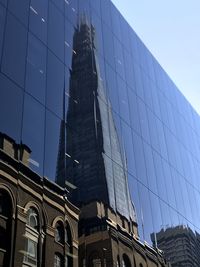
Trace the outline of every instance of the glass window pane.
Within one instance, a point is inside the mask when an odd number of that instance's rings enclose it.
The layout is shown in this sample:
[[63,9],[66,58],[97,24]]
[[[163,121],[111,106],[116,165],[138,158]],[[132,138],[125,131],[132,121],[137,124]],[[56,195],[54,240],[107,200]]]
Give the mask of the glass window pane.
[[0,130],[1,132],[6,134],[10,137],[14,139],[18,144],[20,143],[21,125],[22,116],[23,94],[22,90],[19,88],[2,74],[0,74],[0,85],[1,90],[0,105]]
[[61,118],[63,117],[63,108],[64,102],[63,104],[64,99],[63,98],[65,94],[64,70],[64,66],[49,50],[48,52],[48,56],[47,77],[47,88],[46,103],[47,107]]
[[150,139],[149,128],[147,114],[148,113],[148,109],[142,100],[141,101],[139,97],[137,100],[138,100],[138,108],[140,120],[141,132],[142,136],[146,141],[146,142],[150,144]]
[[113,35],[111,31],[105,23],[102,24],[103,31],[103,35],[104,51],[104,57],[107,62],[115,69],[115,65],[114,48],[113,39]]
[[47,22],[48,4],[48,0],[31,0],[30,7],[29,23],[29,27],[30,31],[36,35],[36,36],[46,44],[47,40]]
[[75,31],[73,25],[67,20],[65,20],[65,63],[70,69],[72,66],[72,59],[73,53],[75,53],[76,48],[74,47],[73,40],[74,35]]
[[31,34],[29,34],[28,45],[27,65],[26,78],[26,91],[28,92],[42,103],[44,104],[45,103],[45,99],[46,77],[46,47],[36,38]]
[[63,12],[64,2],[66,1],[62,0],[51,0],[54,4],[56,6],[60,9],[61,12]]
[[16,17],[26,26],[28,25],[29,7],[29,1],[25,0],[20,0],[20,5],[18,0],[9,0],[8,8],[14,15]]
[[126,83],[118,76],[117,77],[117,82],[119,97],[120,113],[121,117],[130,125],[129,111],[129,107],[127,91]]
[[65,7],[65,17],[75,26],[77,25],[77,21],[78,5],[78,0],[66,0],[64,1]]
[[106,25],[107,28],[109,26],[111,29],[111,18],[110,5],[111,7],[110,1],[105,0],[101,0],[101,13],[102,19]]
[[123,54],[123,50],[122,45],[118,40],[117,38],[113,36],[114,44],[115,63],[116,68],[116,72],[121,76],[124,81],[125,79],[125,69],[124,69],[125,67]]
[[116,78],[116,74],[114,70],[107,64],[105,64],[106,74],[106,81],[107,89],[109,97],[110,103],[111,103],[111,107],[115,112],[119,113],[119,105],[118,94],[118,90]]
[[58,174],[62,173],[65,178],[65,126],[65,122],[57,117],[52,113],[47,110],[46,113],[46,117],[45,138],[45,151],[44,172],[44,176],[53,181],[56,181],[56,176],[57,178]]
[[2,50],[3,42],[3,36],[5,23],[6,9],[2,6],[0,4],[0,63],[1,61]]
[[63,61],[64,57],[64,17],[62,13],[50,2],[49,3],[49,10],[48,29],[48,43],[49,47],[55,54],[57,56]]
[[135,157],[136,167],[137,175],[137,179],[146,186],[147,186],[146,168],[144,154],[143,147],[143,143],[141,137],[140,137],[136,134],[133,131],[133,142]]
[[123,140],[123,144],[125,152],[125,159],[126,163],[125,163],[128,170],[132,175],[136,177],[136,172],[135,161],[133,149],[132,136],[131,129],[126,123],[122,122],[122,128]]
[[5,6],[7,6],[7,0],[0,0],[0,3]]
[[5,42],[3,54],[2,69],[3,72],[5,73],[17,83],[21,86],[23,87],[24,85],[25,64],[26,60],[27,38],[27,32],[26,30],[12,15],[8,14],[7,19],[6,31],[5,36]]
[[27,164],[32,170],[41,175],[43,175],[43,167],[44,145],[44,120],[45,116],[44,107],[41,105],[30,96],[25,94],[23,118],[22,139],[22,143],[29,147],[31,151],[30,156],[27,160]]

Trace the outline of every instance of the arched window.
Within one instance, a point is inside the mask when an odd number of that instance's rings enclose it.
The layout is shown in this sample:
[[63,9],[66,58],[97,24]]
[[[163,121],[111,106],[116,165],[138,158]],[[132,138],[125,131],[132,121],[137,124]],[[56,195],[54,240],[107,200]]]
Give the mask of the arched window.
[[28,211],[27,216],[28,214],[28,220],[27,225],[31,227],[37,231],[38,229],[39,224],[38,221],[38,216],[36,210],[32,208],[31,207]]
[[[102,261],[101,263],[101,259],[98,253],[99,252],[93,251],[95,252],[92,252],[89,258],[89,266],[94,267],[101,267]],[[104,266],[106,266],[105,262],[104,261]]]
[[68,222],[66,222],[65,235],[66,250],[67,254],[66,259],[65,258],[66,262],[65,267],[69,266],[73,266],[73,257],[71,256],[73,253],[72,238],[70,226]]
[[125,254],[123,254],[122,263],[122,267],[131,267],[131,263],[129,257]]
[[61,254],[57,253],[55,253],[54,258],[54,267],[63,267],[63,258]]
[[117,260],[116,267],[120,267],[120,261],[119,256],[117,256]]
[[10,264],[10,259],[11,243],[12,223],[12,203],[10,195],[8,194],[6,190],[0,189],[0,247],[1,253],[0,262],[0,266],[9,266]]
[[39,234],[39,219],[38,214],[35,208],[31,207],[27,212],[27,221],[25,233],[26,241],[26,245],[24,259],[24,263],[28,265],[29,266],[37,267],[38,265],[38,254]]
[[64,242],[64,227],[62,222],[60,221],[58,222],[57,222],[55,230],[55,241],[60,243],[63,244]]

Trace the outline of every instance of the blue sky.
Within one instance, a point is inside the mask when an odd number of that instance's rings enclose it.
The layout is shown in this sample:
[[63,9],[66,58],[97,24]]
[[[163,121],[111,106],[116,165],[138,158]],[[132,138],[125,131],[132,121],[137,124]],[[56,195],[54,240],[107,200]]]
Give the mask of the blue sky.
[[120,11],[142,40],[163,67],[178,87],[200,115],[200,0],[112,0],[112,1]]

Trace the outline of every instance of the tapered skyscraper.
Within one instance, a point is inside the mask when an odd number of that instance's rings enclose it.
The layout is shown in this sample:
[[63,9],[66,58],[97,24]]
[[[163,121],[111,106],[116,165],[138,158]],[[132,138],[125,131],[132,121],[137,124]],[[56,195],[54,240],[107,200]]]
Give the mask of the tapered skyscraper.
[[[66,137],[63,130],[63,125],[61,125],[60,144],[58,166],[63,164],[61,156],[64,150],[62,146],[66,143],[65,160],[66,158],[66,176],[62,175],[65,164],[57,171],[57,181],[63,186],[66,180],[77,187],[72,193],[72,198],[74,202],[80,206],[95,200],[99,200],[110,206],[114,210],[118,212],[126,217],[136,221],[136,217],[133,205],[130,199],[126,170],[126,159],[123,152],[123,148],[120,143],[109,101],[106,94],[102,81],[95,44],[95,28],[87,22],[87,18],[83,15],[78,24],[74,34],[73,43],[73,53],[71,73],[69,93],[69,105],[67,113],[66,142],[62,139]],[[112,160],[118,164],[112,165]]]

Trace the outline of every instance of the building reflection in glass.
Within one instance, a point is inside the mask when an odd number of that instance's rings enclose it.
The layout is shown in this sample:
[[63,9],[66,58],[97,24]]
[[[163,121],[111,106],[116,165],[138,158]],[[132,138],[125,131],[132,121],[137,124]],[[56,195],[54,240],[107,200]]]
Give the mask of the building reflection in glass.
[[104,87],[102,82],[98,58],[96,51],[95,28],[88,21],[86,15],[82,15],[74,33],[73,42],[73,52],[69,91],[69,100],[67,114],[67,124],[65,124],[65,104],[63,104],[63,118],[60,128],[60,138],[57,167],[57,181],[61,186],[65,186],[66,180],[76,186],[77,190],[73,191],[72,196],[74,202],[79,205],[95,200],[100,200],[107,204],[115,210],[126,217],[136,221],[136,217],[133,205],[130,199],[127,178],[126,156],[120,143],[109,101],[106,97]]

